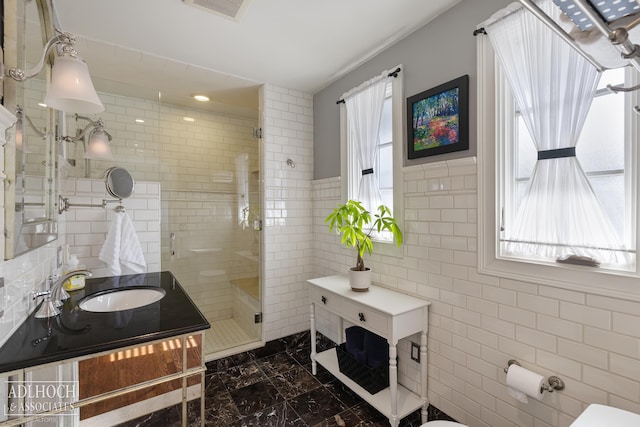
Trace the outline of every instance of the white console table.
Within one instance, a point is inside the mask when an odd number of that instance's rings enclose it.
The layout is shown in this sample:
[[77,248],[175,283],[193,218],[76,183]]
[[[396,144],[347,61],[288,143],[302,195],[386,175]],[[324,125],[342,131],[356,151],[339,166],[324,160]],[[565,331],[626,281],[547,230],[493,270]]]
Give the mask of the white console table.
[[[400,420],[421,407],[422,423],[427,422],[427,347],[428,307],[431,302],[377,286],[371,286],[368,292],[355,292],[351,290],[348,279],[342,276],[330,276],[308,280],[311,304],[311,357],[313,374],[316,375],[316,362],[320,364],[342,382],[388,418],[392,427],[397,427]],[[389,387],[373,395],[340,372],[335,348],[317,354],[316,349],[316,331],[315,318],[318,306],[340,317],[339,342],[343,341],[344,321],[357,325],[386,338],[389,345]],[[397,344],[400,339],[420,332],[420,397],[397,383]]]

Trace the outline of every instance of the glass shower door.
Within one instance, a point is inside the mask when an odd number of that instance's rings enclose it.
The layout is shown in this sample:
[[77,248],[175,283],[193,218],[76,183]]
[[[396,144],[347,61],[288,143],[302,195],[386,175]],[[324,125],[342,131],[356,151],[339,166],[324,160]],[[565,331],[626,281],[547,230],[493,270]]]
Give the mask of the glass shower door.
[[255,323],[261,311],[259,271],[260,222],[256,215],[251,213],[252,205],[236,209],[241,203],[237,203],[235,194],[228,194],[217,192],[184,192],[179,195],[172,191],[162,192],[162,211],[168,213],[168,231],[168,244],[162,247],[169,247],[166,263],[163,259],[163,267],[173,272],[189,295],[211,324],[211,329],[205,333],[204,352],[209,355],[259,340],[261,336],[261,323]]
[[[216,147],[214,141],[201,141],[202,159],[193,158],[183,177],[180,171],[165,176],[161,189],[162,268],[172,272],[210,323],[212,329],[205,331],[204,354],[208,360],[232,353],[237,349],[261,341],[260,249],[261,243],[259,154],[260,145],[251,132],[252,128],[247,126],[236,132],[243,137],[232,144],[222,144]],[[195,176],[193,165],[197,165],[199,174]]]

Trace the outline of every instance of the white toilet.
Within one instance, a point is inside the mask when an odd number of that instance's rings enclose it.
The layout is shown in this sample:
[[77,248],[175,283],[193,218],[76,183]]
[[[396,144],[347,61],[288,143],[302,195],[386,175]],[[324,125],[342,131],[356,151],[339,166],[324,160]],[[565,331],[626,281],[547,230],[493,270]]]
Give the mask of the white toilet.
[[632,413],[618,408],[597,404],[590,404],[587,408],[571,425],[570,427],[596,427],[608,425],[619,427],[636,427],[640,425],[640,414]]
[[[600,427],[606,425],[614,425],[617,427],[635,427],[640,426],[640,414],[633,413],[620,409],[598,404],[591,404],[571,425],[571,427]],[[468,427],[458,423],[449,421],[431,421],[421,425],[421,427]]]

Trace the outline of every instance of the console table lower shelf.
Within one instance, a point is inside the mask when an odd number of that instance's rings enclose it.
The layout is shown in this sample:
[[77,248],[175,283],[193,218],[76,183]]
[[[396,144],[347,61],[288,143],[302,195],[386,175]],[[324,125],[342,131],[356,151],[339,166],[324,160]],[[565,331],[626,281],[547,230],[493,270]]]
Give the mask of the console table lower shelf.
[[[390,387],[388,387],[373,395],[363,388],[340,371],[339,368],[336,350],[337,349],[333,348],[317,354],[316,361],[345,385],[388,418],[392,416]],[[415,411],[422,408],[424,403],[420,397],[399,384],[397,390],[397,405],[398,419],[401,419]]]

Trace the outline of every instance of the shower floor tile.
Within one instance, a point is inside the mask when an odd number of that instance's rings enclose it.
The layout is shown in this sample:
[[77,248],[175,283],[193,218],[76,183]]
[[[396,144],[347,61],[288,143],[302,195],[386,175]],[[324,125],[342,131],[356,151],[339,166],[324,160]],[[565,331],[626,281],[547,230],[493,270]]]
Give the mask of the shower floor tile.
[[249,337],[249,336],[233,318],[211,322],[211,328],[205,331],[204,350],[204,354],[210,354],[248,343],[255,341],[257,339]]

